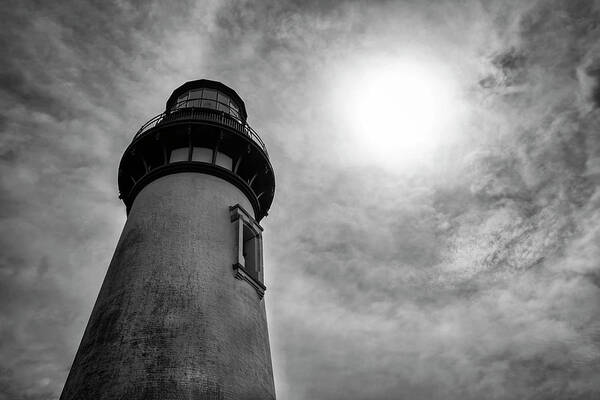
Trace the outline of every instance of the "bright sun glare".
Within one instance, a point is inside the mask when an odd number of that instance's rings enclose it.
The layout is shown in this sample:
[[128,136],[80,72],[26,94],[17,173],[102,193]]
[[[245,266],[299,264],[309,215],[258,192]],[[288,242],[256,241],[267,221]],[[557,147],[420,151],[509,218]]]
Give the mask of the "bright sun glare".
[[453,79],[442,67],[436,67],[433,63],[406,59],[380,59],[347,72],[340,86],[338,104],[342,104],[343,113],[342,118],[346,123],[346,131],[351,132],[354,149],[360,158],[365,158],[380,165],[393,167],[428,158],[455,127],[460,108]]

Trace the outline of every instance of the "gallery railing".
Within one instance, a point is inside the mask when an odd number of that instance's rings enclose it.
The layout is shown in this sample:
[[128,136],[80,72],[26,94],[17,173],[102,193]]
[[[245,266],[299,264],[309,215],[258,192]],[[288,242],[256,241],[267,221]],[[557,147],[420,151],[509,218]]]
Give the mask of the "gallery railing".
[[194,100],[186,100],[179,103],[170,110],[162,113],[154,117],[144,124],[137,132],[134,137],[135,140],[149,130],[161,124],[181,120],[190,120],[207,122],[225,126],[239,133],[248,137],[256,143],[264,152],[268,157],[268,153],[265,144],[259,136],[247,123],[243,122],[224,111],[215,110],[215,109],[190,106]]

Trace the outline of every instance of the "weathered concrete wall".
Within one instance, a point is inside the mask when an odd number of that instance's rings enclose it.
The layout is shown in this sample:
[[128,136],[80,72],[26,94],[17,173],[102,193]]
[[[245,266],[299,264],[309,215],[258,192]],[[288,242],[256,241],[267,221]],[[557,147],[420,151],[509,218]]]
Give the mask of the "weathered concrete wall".
[[264,302],[247,282],[235,279],[232,268],[235,258],[236,225],[230,222],[229,206],[239,203],[249,212],[253,213],[249,200],[234,186],[216,177],[197,173],[179,173],[163,177],[151,183],[139,193],[132,207],[62,394],[60,400],[141,399],[223,399],[250,400],[275,398]]

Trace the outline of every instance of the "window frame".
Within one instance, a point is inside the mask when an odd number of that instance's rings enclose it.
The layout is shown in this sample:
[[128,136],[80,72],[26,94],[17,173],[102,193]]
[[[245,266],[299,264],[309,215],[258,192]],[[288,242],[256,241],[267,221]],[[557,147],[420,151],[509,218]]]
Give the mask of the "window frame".
[[[263,271],[263,250],[262,233],[263,229],[258,223],[239,203],[230,207],[230,213],[231,221],[234,226],[236,236],[235,243],[235,252],[233,268],[235,278],[241,280],[248,282],[256,291],[260,299],[263,298],[266,287],[263,283],[264,276]],[[254,240],[256,240],[255,251],[256,278],[246,269],[244,255],[244,225],[254,232]]]

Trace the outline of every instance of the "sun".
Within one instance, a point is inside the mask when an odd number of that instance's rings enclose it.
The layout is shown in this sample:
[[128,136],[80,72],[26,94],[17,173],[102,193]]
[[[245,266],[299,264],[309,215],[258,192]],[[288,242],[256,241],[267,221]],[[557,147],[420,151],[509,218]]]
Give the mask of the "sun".
[[451,74],[441,66],[431,61],[419,60],[411,57],[399,58],[375,58],[347,70],[339,86],[337,100],[346,133],[350,134],[351,142],[358,157],[385,166],[395,167],[428,159],[455,127],[457,118],[460,113],[460,103],[457,98],[457,89]]

